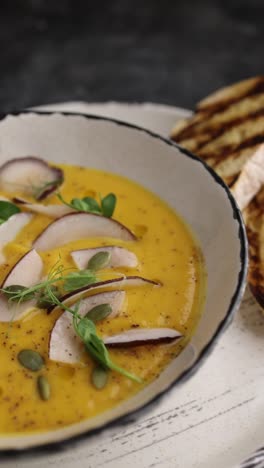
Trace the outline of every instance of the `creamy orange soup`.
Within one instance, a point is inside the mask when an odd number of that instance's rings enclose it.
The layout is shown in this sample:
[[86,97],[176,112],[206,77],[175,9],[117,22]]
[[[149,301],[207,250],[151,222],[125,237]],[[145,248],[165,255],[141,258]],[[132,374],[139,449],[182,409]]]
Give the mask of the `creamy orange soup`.
[[[132,269],[105,269],[98,272],[98,279],[114,278],[123,275],[137,275],[160,282],[160,287],[146,286],[126,288],[126,301],[121,313],[115,318],[102,320],[96,324],[99,336],[106,336],[141,327],[161,328],[166,327],[176,329],[183,334],[183,338],[172,345],[156,344],[128,348],[108,349],[113,361],[143,379],[141,385],[115,372],[110,372],[107,384],[100,390],[96,389],[91,382],[91,373],[95,364],[87,353],[79,365],[69,365],[49,360],[49,341],[52,328],[61,311],[56,311],[48,315],[45,310],[35,309],[20,320],[12,323],[0,323],[0,433],[14,433],[55,429],[92,417],[116,405],[134,394],[158,376],[167,364],[177,355],[190,339],[200,317],[205,288],[205,274],[201,252],[189,229],[175,212],[155,195],[134,182],[116,175],[86,168],[62,165],[65,179],[60,191],[66,201],[77,197],[105,195],[113,191],[117,197],[117,203],[113,218],[124,224],[137,236],[139,240],[127,242],[105,238],[82,239],[40,254],[44,263],[43,276],[47,275],[59,258],[65,268],[76,269],[70,254],[71,250],[108,245],[124,246],[136,254],[139,260],[139,267]],[[36,213],[30,223],[23,228],[14,241],[8,244],[4,250],[7,262],[0,267],[0,280],[2,281],[15,263],[30,249],[34,240],[53,219]],[[46,365],[38,372],[33,372],[21,366],[16,356],[22,349],[37,350],[43,357]],[[38,375],[46,376],[52,392],[48,401],[41,400],[37,387]],[[60,203],[55,195],[51,195],[44,204],[56,204]],[[10,198],[10,194],[2,193]]]

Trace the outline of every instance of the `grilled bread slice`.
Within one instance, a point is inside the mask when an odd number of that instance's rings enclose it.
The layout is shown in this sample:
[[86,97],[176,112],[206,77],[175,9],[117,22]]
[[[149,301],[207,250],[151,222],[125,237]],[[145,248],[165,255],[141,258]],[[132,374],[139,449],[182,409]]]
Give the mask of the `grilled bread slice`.
[[250,158],[244,166],[237,180],[233,185],[231,190],[241,210],[243,210],[243,215],[246,226],[249,245],[249,264],[248,281],[251,291],[262,308],[264,308],[264,144],[262,144],[255,153]]
[[207,162],[223,179],[231,188],[245,219],[249,243],[250,262],[248,279],[250,288],[260,305],[264,308],[264,171],[264,76],[258,76],[219,90],[203,100],[199,103],[193,116],[178,123],[172,131],[171,137],[182,146],[195,153]]
[[258,149],[252,155],[245,164],[242,169],[239,176],[233,185],[232,184],[231,190],[237,202],[240,209],[244,210],[251,201],[257,194],[261,189],[264,183],[264,143],[258,147]]
[[246,226],[249,244],[249,254],[250,260],[249,264],[248,281],[251,291],[262,308],[264,308],[264,185],[259,192],[244,211],[243,213]]
[[244,165],[264,140],[264,76],[258,76],[224,88],[206,98],[199,103],[193,116],[178,123],[172,131],[171,138],[184,147],[195,153],[213,167],[229,186],[233,185]]

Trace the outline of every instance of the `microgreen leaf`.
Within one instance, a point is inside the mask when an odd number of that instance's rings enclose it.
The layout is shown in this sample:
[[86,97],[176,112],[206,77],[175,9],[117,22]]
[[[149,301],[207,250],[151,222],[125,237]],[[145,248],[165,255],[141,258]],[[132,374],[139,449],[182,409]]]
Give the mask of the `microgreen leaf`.
[[97,201],[94,198],[90,197],[85,197],[82,199],[84,203],[85,202],[87,207],[89,207],[89,210],[92,212],[96,213],[101,214],[101,210],[99,205]]
[[77,322],[76,327],[76,332],[83,341],[86,342],[90,340],[92,334],[97,332],[96,331],[95,326],[93,322],[86,317],[83,317]]
[[18,213],[21,211],[19,207],[18,207],[14,204],[8,201],[5,201],[1,200],[0,203],[0,224],[2,224],[7,220],[13,215]]
[[[73,321],[74,327],[77,334],[82,340],[84,344],[87,351],[93,359],[106,369],[113,370],[121,374],[138,383],[142,383],[142,379],[113,363],[111,359],[108,351],[103,341],[96,333],[95,325],[92,328],[89,322],[94,323],[86,317],[81,319],[76,312],[72,310],[73,316],[74,314]],[[87,326],[87,331],[84,330]]]
[[79,198],[74,198],[69,202],[66,201],[60,193],[57,193],[57,196],[62,203],[77,211],[86,212],[102,215],[107,217],[111,217],[114,212],[117,200],[115,195],[112,193],[110,193],[101,199],[101,208],[98,202],[94,198],[90,197],[85,197],[81,199]]
[[109,217],[111,217],[113,214],[115,209],[117,198],[116,200],[116,195],[112,193],[109,193],[108,195],[104,197],[101,201],[102,212],[104,216]]
[[85,347],[88,352],[94,360],[106,368],[110,368],[109,363],[110,359],[108,351],[103,342],[96,334],[91,334],[90,339],[89,341],[84,341]]
[[82,199],[78,198],[74,198],[69,202],[66,201],[60,193],[57,193],[57,196],[60,201],[67,206],[77,211],[85,212],[89,212],[102,215],[98,202],[94,199],[90,197],[85,197]]
[[70,203],[73,208],[78,211],[88,211],[86,202],[81,199],[75,198],[73,199],[72,199]]
[[89,212],[97,214],[102,214],[99,206],[96,200],[90,197],[86,197],[82,199],[75,198],[71,200],[70,204],[74,209],[78,211]]
[[69,292],[81,288],[85,286],[93,283],[96,282],[96,276],[91,270],[87,269],[86,270],[82,270],[77,272],[72,272],[67,275],[66,275],[64,284],[63,286],[64,290]]

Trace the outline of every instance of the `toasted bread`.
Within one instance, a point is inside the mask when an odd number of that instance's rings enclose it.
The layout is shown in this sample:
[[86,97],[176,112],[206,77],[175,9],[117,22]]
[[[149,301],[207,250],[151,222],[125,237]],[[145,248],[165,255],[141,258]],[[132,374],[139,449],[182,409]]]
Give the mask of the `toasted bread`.
[[251,202],[243,213],[246,226],[249,244],[249,257],[250,261],[249,265],[248,280],[251,291],[262,308],[264,308],[264,186],[262,188],[255,198]]
[[206,161],[222,178],[231,188],[245,219],[249,243],[250,264],[248,279],[250,287],[259,304],[264,308],[264,171],[264,76],[258,76],[219,90],[201,101],[196,107],[196,111],[192,117],[178,123],[172,131],[171,137],[182,146],[193,152]]
[[171,138],[199,156],[215,169],[228,185],[232,185],[238,176],[243,166],[253,153],[264,140],[264,76],[259,76],[233,85],[220,90],[201,101],[197,106],[194,116],[177,124],[172,131]]
[[262,144],[252,156],[248,160],[243,167],[238,178],[232,186],[231,190],[237,202],[240,209],[244,210],[250,202],[261,189],[264,182],[264,144]]
[[257,76],[236,83],[220,89],[208,96],[198,103],[197,108],[200,111],[215,111],[215,108],[223,108],[230,105],[230,104],[238,101],[245,97],[254,95],[263,92],[264,78],[263,76]]

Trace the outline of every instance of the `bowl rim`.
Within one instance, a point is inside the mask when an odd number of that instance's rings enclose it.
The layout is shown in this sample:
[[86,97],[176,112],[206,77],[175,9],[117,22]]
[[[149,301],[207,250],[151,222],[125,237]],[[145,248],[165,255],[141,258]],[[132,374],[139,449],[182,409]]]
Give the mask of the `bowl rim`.
[[[73,117],[82,117],[88,120],[95,120],[109,122],[119,126],[128,128],[145,133],[151,137],[163,142],[164,144],[175,148],[187,157],[200,163],[218,185],[220,185],[225,192],[232,209],[234,222],[238,222],[238,238],[240,245],[240,269],[238,274],[236,287],[232,296],[224,317],[218,325],[213,335],[196,357],[193,363],[188,367],[171,383],[165,388],[139,407],[100,425],[99,427],[83,430],[72,435],[62,436],[54,441],[39,441],[34,443],[26,442],[21,446],[5,449],[0,448],[0,455],[8,458],[18,454],[43,453],[51,449],[54,451],[64,449],[73,442],[79,442],[83,440],[87,437],[98,433],[107,428],[119,425],[125,425],[128,423],[124,419],[132,416],[136,419],[141,414],[159,401],[165,394],[173,389],[177,385],[184,382],[196,372],[213,350],[218,340],[221,335],[231,323],[242,299],[246,285],[248,265],[248,244],[246,230],[241,212],[229,188],[216,172],[203,160],[188,150],[171,140],[143,127],[124,121],[110,117],[106,117],[82,112],[51,111],[28,109],[30,110],[14,111],[6,113],[0,113],[0,122],[9,116],[18,117],[25,115],[47,116],[58,115]],[[21,437],[30,439],[36,433],[30,433],[26,434],[11,434],[3,437],[7,440],[17,437]],[[37,432],[44,435],[57,433],[58,430],[52,430],[53,431]],[[58,431],[63,431],[63,428]]]

